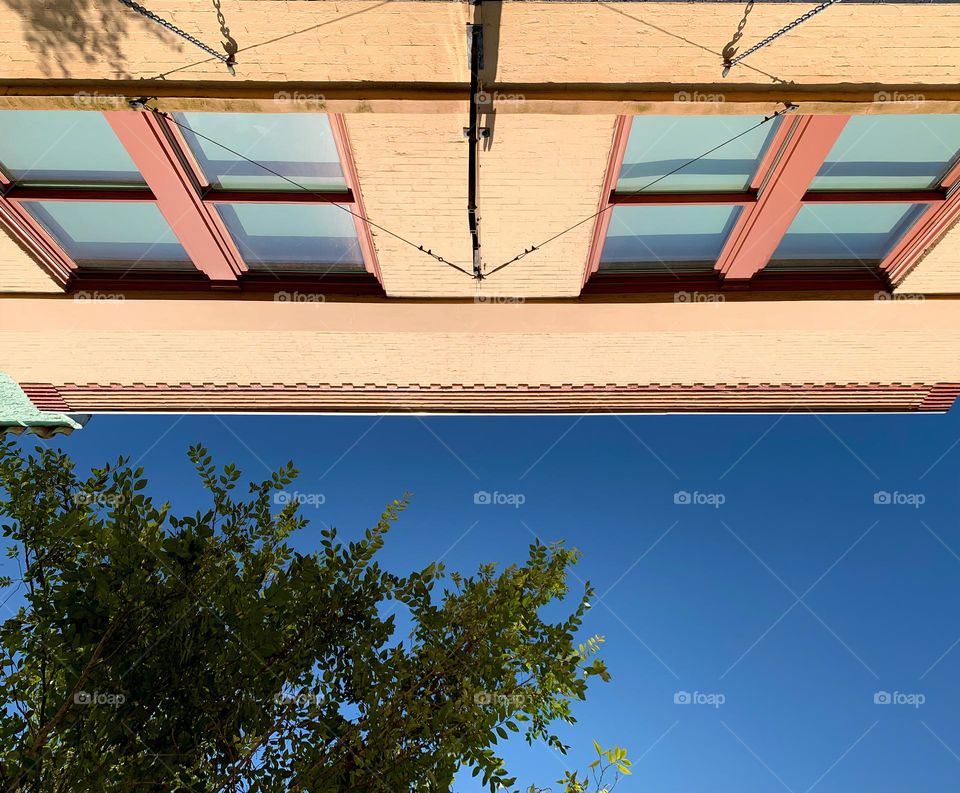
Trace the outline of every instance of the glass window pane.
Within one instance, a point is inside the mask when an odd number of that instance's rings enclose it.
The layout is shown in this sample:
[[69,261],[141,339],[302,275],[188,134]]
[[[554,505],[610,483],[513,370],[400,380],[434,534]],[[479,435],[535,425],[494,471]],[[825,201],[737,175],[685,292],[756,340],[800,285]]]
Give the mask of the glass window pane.
[[[633,121],[616,190],[624,192],[636,191],[710,149],[743,132],[763,120],[764,116],[636,116]],[[743,191],[748,187],[778,123],[778,119],[761,126],[723,146],[710,154],[655,183],[649,188],[649,192]]]
[[[200,166],[212,186],[225,189],[296,190],[295,185],[244,159],[248,158],[311,190],[346,190],[346,185],[328,116],[321,113],[287,113],[275,114],[253,113],[180,113],[175,116],[187,129],[180,128]],[[217,144],[222,143],[244,157],[234,154]]]
[[85,184],[108,185],[143,185],[143,180],[132,160],[101,113],[90,111],[45,111],[1,110],[0,115],[0,158],[4,170],[11,179],[25,184],[46,185],[68,185]]
[[136,202],[43,201],[39,202],[26,202],[22,205],[36,218],[78,264],[99,267],[122,268],[138,266],[144,269],[195,269],[170,227],[155,204]]
[[643,271],[676,271],[680,270],[711,271],[741,208],[735,205],[667,206],[620,206],[614,207],[601,259],[601,268],[608,269]]
[[872,263],[878,263],[903,236],[925,209],[925,205],[897,204],[809,204],[802,207],[772,257],[772,269],[783,269],[794,262],[807,270],[821,262]]
[[922,189],[937,186],[960,148],[960,115],[884,115],[880,116],[855,116],[850,119],[811,185],[812,189]]
[[217,207],[249,268],[313,271],[365,270],[353,219],[350,214],[332,205],[300,204],[219,204]]

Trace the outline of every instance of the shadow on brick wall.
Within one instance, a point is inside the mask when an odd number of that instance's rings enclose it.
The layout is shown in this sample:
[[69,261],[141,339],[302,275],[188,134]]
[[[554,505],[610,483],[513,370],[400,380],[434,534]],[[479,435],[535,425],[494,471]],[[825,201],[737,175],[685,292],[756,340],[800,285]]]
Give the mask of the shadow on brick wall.
[[169,44],[171,37],[162,30],[114,0],[0,0],[1,4],[19,16],[23,27],[23,39],[36,58],[38,70],[46,77],[70,77],[80,71],[80,67],[101,63],[109,66],[115,78],[130,78],[130,68],[136,69],[137,53],[123,44],[134,34],[139,40],[145,32]]

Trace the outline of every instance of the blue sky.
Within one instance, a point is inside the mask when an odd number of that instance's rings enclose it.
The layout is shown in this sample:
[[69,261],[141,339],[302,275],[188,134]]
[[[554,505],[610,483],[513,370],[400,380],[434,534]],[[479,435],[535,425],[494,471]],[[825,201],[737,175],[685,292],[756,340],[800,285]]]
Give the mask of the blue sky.
[[[448,568],[469,571],[482,562],[520,562],[532,538],[564,539],[584,552],[575,574],[594,583],[599,595],[584,627],[606,637],[604,655],[614,680],[593,686],[588,701],[576,708],[579,724],[560,733],[575,748],[566,760],[543,748],[511,745],[504,752],[522,783],[552,784],[567,766],[581,768],[591,759],[591,739],[628,746],[636,773],[617,790],[651,793],[861,793],[949,793],[960,778],[960,495],[960,409],[946,415],[465,417],[96,416],[86,429],[58,441],[84,468],[126,454],[146,467],[152,490],[188,510],[198,492],[185,451],[190,442],[203,441],[221,462],[235,461],[253,478],[293,458],[302,473],[296,491],[319,496],[303,508],[316,525],[297,540],[302,548],[315,547],[323,521],[350,538],[372,524],[386,502],[410,490],[416,496],[385,548],[384,561],[404,570],[441,558]],[[500,494],[495,503],[474,503],[477,492]],[[878,692],[889,692],[891,704],[875,704]],[[479,790],[465,778],[456,791]]]

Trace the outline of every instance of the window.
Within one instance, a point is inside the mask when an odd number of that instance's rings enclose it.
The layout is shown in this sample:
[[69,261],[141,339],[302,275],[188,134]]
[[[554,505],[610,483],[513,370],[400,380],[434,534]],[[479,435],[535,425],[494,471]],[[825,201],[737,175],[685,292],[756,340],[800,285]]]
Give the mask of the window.
[[763,116],[640,116],[634,118],[617,184],[617,192],[635,191],[656,180],[654,187],[657,192],[740,191],[747,189],[776,125],[758,126],[729,145],[708,154],[697,162],[676,172],[672,172],[691,158],[691,152],[701,152],[708,141],[727,139],[762,121]]
[[220,204],[218,209],[250,269],[275,270],[324,271],[339,268],[363,269],[363,260],[352,218],[335,207],[327,205],[241,204]]
[[926,189],[938,186],[960,148],[960,116],[938,115],[910,115],[906,116],[859,116],[849,120],[811,184],[812,190],[901,189]]
[[[216,203],[217,216],[224,225],[244,264],[253,272],[365,272],[365,265],[359,237],[367,231],[356,224],[348,209],[353,200],[341,164],[334,132],[329,118],[323,114],[177,113],[178,129],[195,160],[199,180],[208,186],[207,198]],[[305,199],[316,199],[311,193],[326,194],[329,201],[308,203]]]
[[152,268],[193,269],[188,256],[155,204],[129,202],[39,201],[26,204],[26,208],[65,249],[69,256],[80,266],[98,268],[135,267],[145,262]]
[[912,204],[820,204],[803,206],[781,240],[767,268],[811,270],[835,267],[849,267],[850,262],[879,264],[915,221],[924,207]]
[[[183,125],[180,129],[209,184],[222,189],[290,190],[295,187],[287,179],[312,190],[325,191],[348,191],[329,118],[320,114],[182,113],[175,116]],[[256,161],[268,167],[273,173],[250,163],[245,158]],[[212,141],[225,142],[231,150],[226,149]]]
[[738,206],[714,205],[696,206],[617,206],[613,210],[602,258],[604,268],[637,271],[654,271],[662,268],[668,271],[711,271],[740,209]]
[[619,119],[587,271],[589,289],[611,283],[621,290],[676,290],[682,278],[698,278],[699,288],[767,288],[788,277],[793,288],[842,284],[842,288],[886,288],[904,274],[949,218],[960,217],[960,163],[960,116],[942,115],[819,116],[786,114],[763,124],[758,116],[643,116]]
[[2,110],[0,114],[0,161],[7,180],[26,185],[122,185],[144,186],[144,181],[137,168],[102,114],[94,112],[72,111],[36,111]]
[[368,227],[356,218],[363,215],[341,117],[324,114],[185,113],[174,116],[132,111],[0,111],[0,215],[55,278],[67,286],[113,278],[112,285],[149,288],[171,283],[193,287],[283,288],[277,279],[298,278],[298,287],[369,292],[382,292],[376,278],[376,263]]
[[[738,202],[749,198],[750,185],[780,121],[762,125],[763,116],[641,116],[633,118],[619,170],[604,246],[600,258],[600,269],[624,272],[675,274],[682,272],[711,273],[741,212]],[[735,138],[732,142],[688,164],[693,152],[702,153],[709,141]],[[703,197],[695,204],[675,203],[680,195]]]

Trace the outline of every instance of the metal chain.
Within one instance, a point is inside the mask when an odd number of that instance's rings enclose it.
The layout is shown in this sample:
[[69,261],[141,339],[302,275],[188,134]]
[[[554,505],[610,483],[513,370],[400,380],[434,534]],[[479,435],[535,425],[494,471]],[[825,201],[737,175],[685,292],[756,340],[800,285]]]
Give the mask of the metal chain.
[[226,65],[231,74],[235,74],[234,68],[236,61],[233,53],[226,56],[220,53],[193,36],[139,4],[133,0],[118,0],[124,5],[145,17],[155,22],[209,54]]
[[811,9],[795,20],[750,48],[740,55],[735,58],[724,61],[724,77],[728,74],[731,68],[741,62],[751,54],[771,43],[784,34],[788,33],[801,24],[809,19],[842,0],[826,0],[819,5]]

